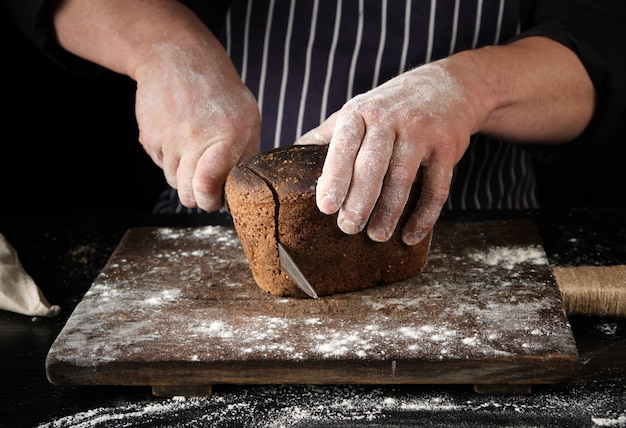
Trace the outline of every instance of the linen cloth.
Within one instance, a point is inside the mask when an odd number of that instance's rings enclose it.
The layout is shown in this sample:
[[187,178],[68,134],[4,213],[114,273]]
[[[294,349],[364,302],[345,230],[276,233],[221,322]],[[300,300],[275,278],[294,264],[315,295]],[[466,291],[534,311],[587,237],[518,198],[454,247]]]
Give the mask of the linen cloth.
[[61,311],[60,307],[49,303],[38,286],[33,279],[24,269],[18,257],[17,251],[9,243],[4,236],[0,233],[0,309],[31,316],[36,316],[53,317],[59,315]]

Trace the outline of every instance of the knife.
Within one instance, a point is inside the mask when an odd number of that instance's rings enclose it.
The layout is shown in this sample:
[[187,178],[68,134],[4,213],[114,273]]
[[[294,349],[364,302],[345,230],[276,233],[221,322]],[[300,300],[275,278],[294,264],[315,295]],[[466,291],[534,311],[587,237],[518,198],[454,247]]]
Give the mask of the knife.
[[[301,290],[311,297],[317,299],[318,297],[316,292],[282,244],[278,241],[279,259],[281,267],[289,276]],[[230,210],[228,204],[225,192],[223,195],[223,207],[225,212],[230,214]]]
[[309,296],[316,299],[319,297],[316,292],[299,268],[293,259],[282,244],[278,241],[279,258],[282,269],[286,272],[299,288]]

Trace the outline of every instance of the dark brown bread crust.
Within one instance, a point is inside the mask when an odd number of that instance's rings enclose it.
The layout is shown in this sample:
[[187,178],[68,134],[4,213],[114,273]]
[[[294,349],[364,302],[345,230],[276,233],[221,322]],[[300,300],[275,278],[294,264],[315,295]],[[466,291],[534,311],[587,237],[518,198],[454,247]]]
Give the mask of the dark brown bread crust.
[[274,295],[303,297],[305,296],[281,269],[278,256],[277,239],[283,244],[320,296],[357,290],[381,284],[396,282],[418,274],[426,263],[430,245],[431,235],[415,246],[408,246],[401,242],[401,230],[419,195],[419,182],[414,185],[407,207],[392,238],[384,243],[377,243],[370,240],[364,232],[353,235],[344,234],[337,226],[336,215],[325,215],[317,209],[315,199],[315,186],[323,165],[328,146],[310,146],[295,146],[277,149],[260,154],[235,167],[227,178],[225,192],[236,229],[256,282],[263,289]]

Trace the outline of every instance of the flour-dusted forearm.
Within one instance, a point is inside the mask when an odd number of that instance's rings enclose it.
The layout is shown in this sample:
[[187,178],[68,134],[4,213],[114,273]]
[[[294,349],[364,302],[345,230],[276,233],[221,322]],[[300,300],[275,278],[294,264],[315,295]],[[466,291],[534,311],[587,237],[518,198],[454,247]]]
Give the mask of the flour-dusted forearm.
[[60,45],[69,52],[114,71],[128,76],[137,82],[136,111],[140,141],[155,163],[161,167],[169,184],[177,189],[181,202],[188,207],[198,207],[208,211],[218,210],[222,205],[223,185],[227,174],[236,163],[257,151],[260,126],[259,112],[254,97],[243,83],[222,46],[207,26],[187,7],[175,0],[66,0],[61,2],[54,15],[56,33]]

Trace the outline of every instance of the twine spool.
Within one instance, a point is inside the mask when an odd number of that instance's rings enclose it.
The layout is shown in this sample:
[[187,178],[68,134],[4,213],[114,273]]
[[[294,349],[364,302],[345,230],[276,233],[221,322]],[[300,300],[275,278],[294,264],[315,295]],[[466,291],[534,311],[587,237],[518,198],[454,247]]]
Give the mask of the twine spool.
[[626,317],[626,265],[617,265],[615,266],[589,266],[567,267],[555,267],[553,272],[560,290],[565,311],[569,315],[580,315]]

